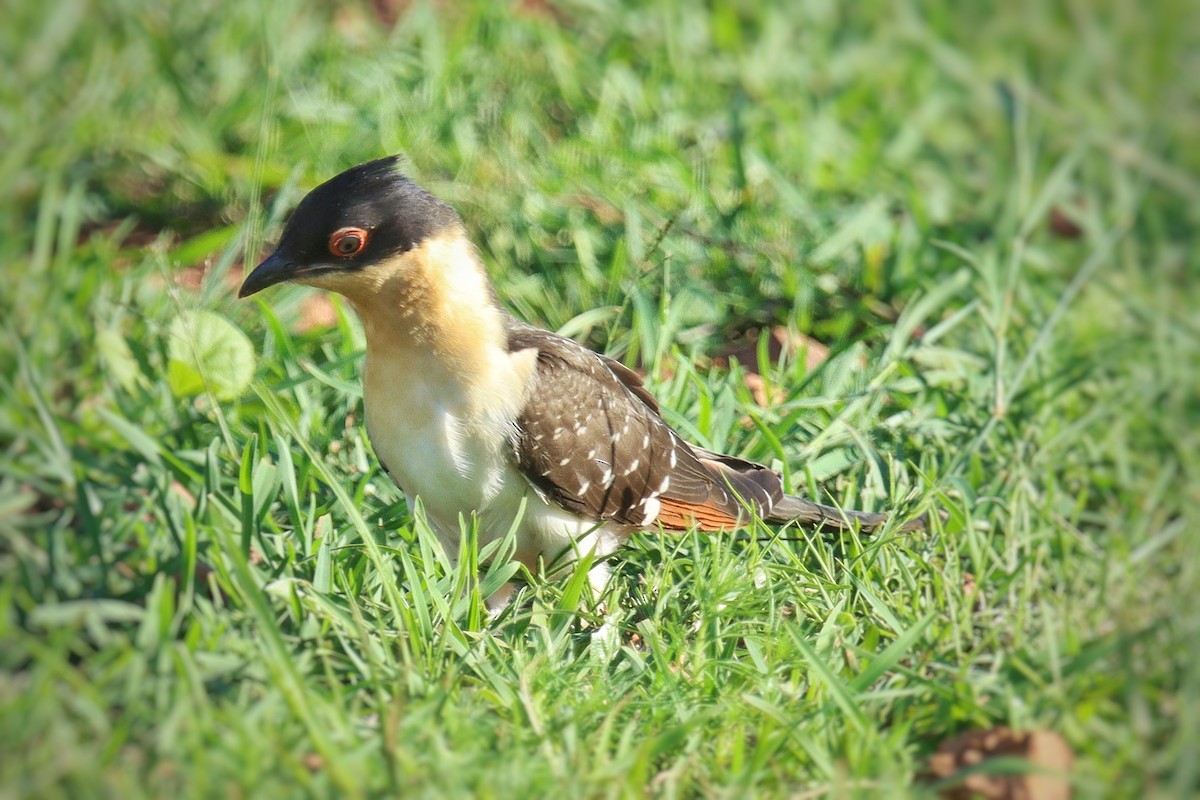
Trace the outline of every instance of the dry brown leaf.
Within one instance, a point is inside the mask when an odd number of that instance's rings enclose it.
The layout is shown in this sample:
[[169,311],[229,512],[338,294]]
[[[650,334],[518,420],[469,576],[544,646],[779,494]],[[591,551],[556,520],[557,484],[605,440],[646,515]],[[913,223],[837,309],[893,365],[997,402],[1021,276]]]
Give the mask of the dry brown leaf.
[[1070,213],[1058,205],[1051,209],[1048,222],[1049,227],[1052,233],[1061,238],[1072,239],[1078,239],[1082,234],[1082,230]]
[[[735,358],[746,370],[744,381],[758,405],[765,408],[783,401],[784,393],[778,388],[768,396],[765,382],[758,370],[758,340],[749,338],[730,345],[713,360],[717,366],[726,366]],[[771,329],[767,344],[767,358],[772,363],[776,363],[785,354],[790,356],[803,351],[807,370],[811,371],[828,359],[830,351],[826,345],[801,333],[793,332],[782,326],[776,326]]]
[[786,396],[780,387],[774,385],[769,393],[766,380],[759,374],[755,372],[747,372],[744,378],[744,382],[758,405],[765,408],[782,403]]
[[1019,758],[1028,760],[1031,772],[1023,774],[990,774],[985,770],[968,774],[940,793],[949,800],[966,800],[977,797],[993,800],[1067,800],[1072,796],[1068,777],[1073,765],[1073,752],[1060,735],[1047,729],[1016,733],[1005,726],[991,729],[970,731],[944,741],[929,762],[929,772],[934,779],[950,779],[993,758]]
[[571,21],[569,17],[564,11],[548,0],[517,0],[514,4],[516,12],[531,16],[549,19],[562,26],[568,26]]
[[[820,342],[804,334],[790,331],[784,326],[776,326],[771,329],[767,344],[767,359],[773,363],[777,362],[783,354],[792,355],[798,352],[804,352],[806,368],[811,371],[828,359],[830,352],[828,347]],[[749,370],[756,370],[758,365],[758,338],[754,337],[734,343],[722,351],[713,361],[720,366],[727,366],[730,360],[734,358]]]

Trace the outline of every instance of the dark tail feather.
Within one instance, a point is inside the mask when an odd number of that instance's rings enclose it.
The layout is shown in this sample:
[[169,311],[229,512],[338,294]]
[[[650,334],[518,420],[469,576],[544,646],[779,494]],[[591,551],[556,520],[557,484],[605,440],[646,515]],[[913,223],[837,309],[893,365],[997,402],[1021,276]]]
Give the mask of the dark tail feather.
[[[839,530],[847,530],[856,525],[865,532],[871,532],[883,527],[889,517],[885,514],[873,513],[851,510],[842,510],[785,494],[782,499],[774,504],[770,514],[764,518],[768,521],[778,523],[795,522],[812,527],[824,527]],[[907,522],[897,530],[904,532],[925,530],[926,526],[925,514]]]
[[[692,449],[706,467],[724,480],[741,501],[760,509],[771,508],[770,512],[763,517],[767,522],[782,523],[795,522],[810,527],[822,527],[839,530],[847,530],[855,526],[868,533],[883,527],[889,517],[885,514],[837,509],[783,493],[779,476],[764,466],[747,460],[725,455],[692,445]],[[907,522],[897,530],[903,532],[925,530],[927,526],[926,514]]]

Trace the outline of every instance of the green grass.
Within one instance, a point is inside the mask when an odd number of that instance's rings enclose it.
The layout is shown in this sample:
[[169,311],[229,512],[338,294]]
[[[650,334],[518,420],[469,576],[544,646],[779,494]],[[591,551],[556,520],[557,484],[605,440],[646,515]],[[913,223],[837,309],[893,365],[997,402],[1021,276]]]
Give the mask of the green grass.
[[[536,3],[417,4],[389,31],[360,3],[158,3],[17,2],[1,27],[0,199],[0,797],[163,796],[861,796],[926,794],[916,778],[941,739],[977,726],[1049,727],[1075,748],[1077,795],[1186,797],[1200,791],[1200,631],[1197,532],[1200,527],[1200,148],[1200,15],[1191,3],[853,4],[609,4],[562,1],[558,20]],[[641,534],[616,555],[606,614],[583,591],[582,575],[532,583],[500,618],[488,619],[480,596],[512,573],[502,559],[477,574],[468,558],[456,570],[376,466],[361,426],[360,330],[343,306],[333,327],[298,327],[310,291],[288,288],[239,304],[231,288],[306,189],[357,161],[403,151],[412,176],[459,209],[512,310],[643,368],[670,421],[697,442],[775,464],[797,490],[851,507],[945,511],[928,533],[836,536],[761,529],[731,536]],[[259,357],[250,389],[193,393],[169,376],[182,314],[218,311],[249,336]],[[726,342],[780,325],[830,346],[829,360],[714,366]],[[742,380],[746,367],[765,370],[779,402],[760,408]]]

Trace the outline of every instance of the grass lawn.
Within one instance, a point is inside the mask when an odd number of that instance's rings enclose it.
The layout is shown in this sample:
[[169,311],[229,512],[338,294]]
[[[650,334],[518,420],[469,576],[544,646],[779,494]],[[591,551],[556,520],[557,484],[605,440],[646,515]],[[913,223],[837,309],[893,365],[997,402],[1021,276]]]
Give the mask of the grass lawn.
[[[1200,789],[1200,273],[1200,10],[1193,2],[835,3],[604,3],[586,0],[437,3],[22,1],[5,8],[0,83],[0,595],[0,797],[933,796],[919,776],[941,741],[974,728],[1055,730],[1074,749],[1076,796],[1195,796]],[[413,177],[461,211],[504,300],[515,313],[643,369],[670,422],[695,442],[775,465],[796,492],[849,507],[944,512],[927,533],[862,536],[760,528],[728,536],[640,534],[618,553],[603,606],[586,591],[583,570],[561,581],[532,580],[503,615],[489,619],[480,599],[512,573],[507,563],[453,565],[376,465],[362,427],[360,328],[346,306],[297,286],[238,302],[233,292],[304,191],[348,166],[400,151]]]

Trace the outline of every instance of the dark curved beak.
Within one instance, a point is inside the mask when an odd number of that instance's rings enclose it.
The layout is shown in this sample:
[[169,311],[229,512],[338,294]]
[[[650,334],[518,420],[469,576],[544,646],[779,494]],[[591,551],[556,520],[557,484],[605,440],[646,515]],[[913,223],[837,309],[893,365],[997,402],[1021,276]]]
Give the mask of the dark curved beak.
[[245,280],[238,291],[238,298],[245,298],[273,285],[287,281],[296,275],[296,265],[276,250],[256,267]]

